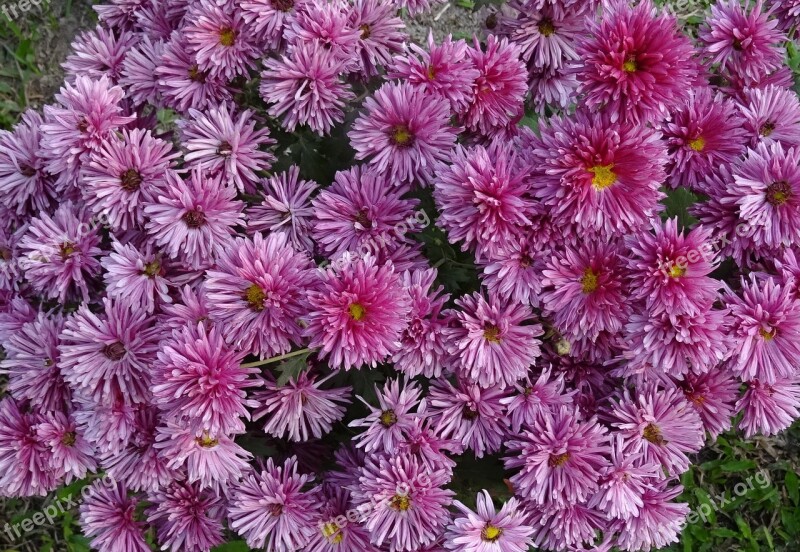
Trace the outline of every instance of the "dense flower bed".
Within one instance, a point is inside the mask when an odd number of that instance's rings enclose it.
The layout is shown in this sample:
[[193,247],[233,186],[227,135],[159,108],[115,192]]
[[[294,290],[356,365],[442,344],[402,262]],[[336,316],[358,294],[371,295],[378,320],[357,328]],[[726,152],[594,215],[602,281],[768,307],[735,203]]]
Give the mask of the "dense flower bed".
[[[204,552],[236,535],[269,552],[524,552],[533,546],[549,550],[652,550],[676,541],[688,512],[678,480],[707,441],[734,427],[748,436],[776,434],[800,416],[800,106],[784,51],[800,17],[800,2],[720,0],[691,39],[669,12],[647,1],[512,0],[491,14],[475,39],[409,44],[398,9],[413,15],[431,8],[431,0],[119,0],[96,8],[102,24],[78,37],[64,65],[68,78],[54,102],[0,135],[0,340],[7,383],[0,405],[0,496],[45,496],[64,484],[102,473],[113,484],[95,487],[80,507],[80,522],[94,549],[106,552],[161,550]],[[466,463],[499,475],[476,495],[459,486]]]

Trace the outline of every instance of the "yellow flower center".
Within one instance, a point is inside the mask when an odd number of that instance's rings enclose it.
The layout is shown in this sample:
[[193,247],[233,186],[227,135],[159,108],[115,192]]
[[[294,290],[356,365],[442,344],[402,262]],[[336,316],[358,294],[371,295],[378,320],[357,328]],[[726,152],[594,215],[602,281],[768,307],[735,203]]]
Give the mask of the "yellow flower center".
[[61,440],[62,444],[69,447],[75,446],[74,445],[76,441],[76,434],[73,432],[68,432],[63,435],[63,436]]
[[623,64],[623,70],[626,72],[631,73],[636,72],[638,68],[635,60],[633,59],[627,59]]
[[487,524],[484,528],[481,533],[481,537],[483,541],[490,542],[495,542],[501,537],[503,533],[503,529],[490,524]]
[[705,139],[701,136],[691,141],[690,140],[689,145],[691,149],[697,152],[703,151],[705,147],[706,143]]
[[256,284],[252,284],[245,290],[244,297],[245,300],[253,311],[259,312],[264,309],[264,303],[266,295],[262,288]]
[[222,46],[229,47],[234,46],[236,38],[236,33],[231,27],[226,27],[220,30],[220,43]]
[[587,268],[584,272],[580,280],[581,287],[584,294],[589,294],[595,292],[599,286],[599,273],[594,271],[590,268]]
[[145,264],[143,271],[143,274],[151,278],[153,278],[159,274],[161,269],[160,261],[157,259]]
[[352,303],[349,307],[349,313],[352,318],[356,321],[360,321],[364,318],[366,314],[366,310],[364,306],[358,303]]
[[669,276],[673,278],[677,278],[682,277],[686,274],[687,270],[686,268],[676,263],[677,264],[673,264],[669,271]]
[[551,454],[549,458],[548,463],[549,467],[555,468],[563,466],[570,458],[570,454],[567,452],[560,454]]
[[143,179],[140,173],[135,168],[130,168],[120,175],[121,188],[125,191],[130,193],[139,189]]
[[788,182],[784,181],[780,181],[770,184],[767,188],[765,194],[767,202],[775,207],[784,205],[792,196],[792,189]]
[[617,181],[617,177],[613,170],[613,164],[607,165],[598,165],[590,168],[587,170],[593,174],[592,184],[596,191],[601,191],[606,189],[613,185]]
[[760,135],[765,137],[769,137],[775,129],[775,123],[771,121],[767,121],[761,126],[760,131]]
[[60,247],[60,254],[63,260],[71,255],[78,250],[76,245],[71,242],[64,242]]
[[381,413],[380,418],[380,423],[386,427],[390,427],[397,423],[397,416],[393,410],[386,410]]
[[342,532],[338,525],[330,522],[323,525],[322,530],[323,534],[329,542],[333,544],[337,544],[341,543],[344,537]]
[[403,148],[412,146],[414,140],[414,136],[407,125],[401,124],[393,127],[390,131],[390,140],[395,146]]
[[776,335],[777,331],[775,327],[771,331],[767,331],[762,328],[760,329],[759,330],[759,334],[764,340],[769,341],[773,339]]
[[427,74],[429,79],[431,80],[435,79],[436,75],[436,70],[434,66],[433,65],[429,65],[427,69]]
[[666,444],[661,431],[659,427],[652,423],[649,423],[645,428],[643,432],[643,437],[648,441],[654,444],[658,445],[662,445]]
[[216,439],[212,438],[208,433],[204,433],[201,437],[196,438],[196,442],[200,447],[205,448],[212,448],[216,447],[220,442]]
[[359,26],[361,39],[366,39],[370,37],[371,35],[371,30],[370,25],[369,25],[365,23]]
[[411,502],[410,498],[406,495],[397,494],[390,500],[390,505],[394,510],[399,511],[407,511],[411,506]]
[[497,326],[489,324],[485,327],[484,332],[484,338],[491,343],[501,343],[500,330]]
[[538,29],[541,35],[545,37],[548,37],[554,34],[556,30],[551,20],[546,19],[542,19],[538,25]]

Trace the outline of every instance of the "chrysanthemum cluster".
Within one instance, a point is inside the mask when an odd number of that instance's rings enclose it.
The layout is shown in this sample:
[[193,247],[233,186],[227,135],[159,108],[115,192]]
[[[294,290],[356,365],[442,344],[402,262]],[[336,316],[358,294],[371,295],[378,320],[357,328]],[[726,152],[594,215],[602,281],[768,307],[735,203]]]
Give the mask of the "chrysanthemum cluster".
[[[728,430],[772,436],[800,418],[800,105],[783,62],[787,31],[800,23],[797,3],[717,1],[693,40],[653,1],[512,0],[492,17],[494,34],[411,44],[399,14],[430,9],[435,0],[116,1],[96,8],[102,24],[78,37],[65,64],[67,83],[42,115],[30,110],[13,130],[0,132],[0,374],[0,496],[47,495],[66,482],[105,475],[114,485],[97,488],[79,509],[82,529],[98,552],[147,551],[147,529],[162,550],[205,552],[232,537],[273,552],[524,552],[530,549],[648,551],[676,542],[688,511],[679,481],[705,443]],[[487,466],[486,490],[464,503],[458,470],[464,461]]]

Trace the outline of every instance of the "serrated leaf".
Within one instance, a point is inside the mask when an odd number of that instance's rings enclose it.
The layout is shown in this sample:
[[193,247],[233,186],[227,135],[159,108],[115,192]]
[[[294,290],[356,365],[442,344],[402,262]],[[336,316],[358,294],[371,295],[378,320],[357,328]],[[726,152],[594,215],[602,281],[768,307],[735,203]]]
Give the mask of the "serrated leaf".
[[212,549],[212,552],[250,552],[250,549],[245,541],[238,540],[222,544]]
[[295,379],[304,371],[309,368],[307,360],[312,351],[307,351],[305,353],[286,360],[280,363],[275,370],[280,373],[277,379],[277,383],[278,387],[281,387],[288,383],[290,379]]
[[752,470],[756,468],[755,462],[748,460],[733,460],[721,464],[720,467],[724,472],[733,473]]
[[683,228],[688,228],[697,223],[697,219],[688,213],[688,208],[695,204],[698,200],[697,196],[684,188],[678,188],[678,189],[666,191],[667,196],[663,201],[666,208],[662,215],[662,219],[666,220],[674,217],[678,217],[678,225]]

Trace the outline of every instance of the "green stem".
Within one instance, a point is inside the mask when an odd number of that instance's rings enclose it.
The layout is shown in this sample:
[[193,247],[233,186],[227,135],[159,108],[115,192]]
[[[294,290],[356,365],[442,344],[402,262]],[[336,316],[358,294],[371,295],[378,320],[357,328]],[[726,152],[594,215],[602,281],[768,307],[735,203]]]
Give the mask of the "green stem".
[[280,361],[289,358],[307,353],[312,352],[312,348],[305,348],[299,350],[290,352],[285,354],[273,357],[263,360],[240,364],[244,368],[256,367]]

